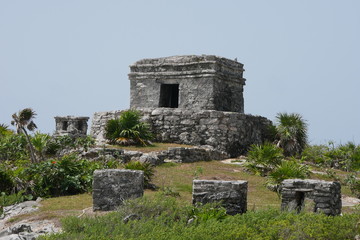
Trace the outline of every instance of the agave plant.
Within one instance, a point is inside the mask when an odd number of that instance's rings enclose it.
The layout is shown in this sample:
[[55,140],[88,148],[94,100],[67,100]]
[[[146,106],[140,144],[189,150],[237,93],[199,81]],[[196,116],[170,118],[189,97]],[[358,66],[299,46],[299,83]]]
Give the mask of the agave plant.
[[16,113],[15,112],[12,116],[13,120],[12,120],[11,124],[15,126],[18,134],[25,134],[29,148],[30,152],[30,156],[31,160],[33,163],[37,162],[37,159],[35,155],[35,151],[30,139],[30,138],[26,130],[27,129],[30,131],[34,131],[37,127],[33,120],[35,118],[36,114],[31,108],[26,108]]
[[277,124],[276,128],[277,132],[275,143],[276,142],[277,146],[281,147],[284,151],[284,156],[293,156],[300,155],[303,150],[307,144],[307,125],[305,121],[300,114],[292,113],[290,114],[286,113],[280,113],[276,116]]
[[107,139],[112,143],[123,145],[129,145],[133,144],[146,145],[152,139],[152,135],[149,128],[147,124],[140,121],[141,117],[140,112],[133,110],[127,110],[121,114],[119,118],[109,120],[106,125],[105,130],[105,138]]

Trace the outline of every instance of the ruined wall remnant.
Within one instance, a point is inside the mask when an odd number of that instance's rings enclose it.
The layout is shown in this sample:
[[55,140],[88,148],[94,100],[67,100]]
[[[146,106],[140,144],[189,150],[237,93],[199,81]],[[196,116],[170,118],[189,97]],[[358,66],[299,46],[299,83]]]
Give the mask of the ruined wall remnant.
[[94,171],[93,188],[93,210],[96,211],[96,210],[107,211],[114,210],[123,203],[124,200],[136,198],[143,196],[143,192],[144,176],[143,171],[134,170],[116,169],[107,169],[103,170],[98,170]]
[[244,213],[247,211],[247,195],[248,181],[229,181],[207,180],[193,180],[193,204],[199,203],[204,204],[214,202],[221,202],[222,206],[226,209],[227,213],[228,214],[232,215]]
[[203,110],[216,110],[221,111],[244,112],[243,87],[245,83],[243,76],[243,64],[224,58],[211,55],[203,55],[199,56],[191,55],[186,56],[178,56],[150,59],[145,59],[138,61],[129,67],[131,71],[129,75],[131,86],[131,95],[130,108],[155,108],[162,107]]
[[[272,121],[260,116],[255,116],[233,112],[226,112],[210,110],[177,109],[165,108],[157,108],[155,109],[139,109],[143,115],[143,120],[149,123],[151,129],[155,135],[155,141],[164,142],[169,142],[194,145],[209,145],[217,150],[226,152],[232,157],[238,156],[246,152],[247,148],[252,144],[262,144],[267,137],[267,130]],[[95,137],[98,141],[105,141],[104,136],[104,131],[106,123],[109,119],[118,117],[122,111],[113,111],[111,112],[100,112],[94,114],[92,126],[90,134]]]
[[337,215],[341,214],[341,209],[342,205],[341,200],[341,186],[339,182],[334,182],[306,179],[308,180],[294,179],[287,179],[282,182],[281,189],[282,202],[281,205],[282,210],[294,210],[298,212],[304,209],[305,205],[305,199],[309,199],[313,201],[314,205],[312,211],[315,212],[321,212],[327,215]]
[[75,137],[87,136],[87,130],[88,126],[87,122],[89,118],[90,117],[78,117],[70,116],[62,117],[56,116],[58,117],[53,117],[55,118],[56,126],[56,130],[54,135],[61,136],[67,135]]

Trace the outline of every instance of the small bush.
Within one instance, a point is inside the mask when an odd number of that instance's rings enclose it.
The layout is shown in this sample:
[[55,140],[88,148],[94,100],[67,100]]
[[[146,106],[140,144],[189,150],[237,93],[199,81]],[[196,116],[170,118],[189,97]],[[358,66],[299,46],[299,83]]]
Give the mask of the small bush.
[[138,161],[131,161],[124,165],[125,170],[126,169],[135,170],[140,170],[144,172],[144,184],[145,188],[148,188],[152,186],[150,183],[154,174],[154,166],[153,166],[149,163],[142,163]]
[[112,119],[108,121],[105,127],[105,138],[110,141],[110,143],[114,144],[127,145],[143,145],[143,146],[147,145],[152,138],[153,138],[148,125],[140,121],[141,115],[139,111],[133,110],[127,110],[122,113],[118,119]]
[[75,155],[63,156],[60,160],[51,159],[31,166],[25,170],[28,180],[32,182],[31,190],[33,195],[45,197],[67,195],[82,193],[90,190],[91,188],[93,176],[93,171],[103,167],[100,163],[92,162],[89,160],[78,160]]
[[271,170],[280,164],[281,164],[281,161],[284,157],[282,153],[282,149],[273,144],[269,143],[266,143],[262,145],[252,145],[249,150],[247,155],[249,164],[246,166],[249,168],[256,173],[257,173],[263,176],[268,174]]
[[352,193],[358,198],[360,198],[360,179],[356,178],[356,177],[355,173],[354,175],[349,175],[344,181],[346,185],[348,185]]
[[12,191],[14,187],[14,184],[10,173],[4,169],[0,169],[0,192],[4,192],[6,194],[10,194]]
[[294,160],[283,160],[281,164],[274,169],[269,175],[269,179],[268,184],[273,185],[275,185],[273,189],[277,191],[282,181],[286,179],[291,179],[296,178],[303,179],[309,176],[310,172],[307,166],[306,165],[302,165],[297,162]]
[[26,137],[23,135],[19,135],[11,134],[13,135],[8,135],[0,138],[0,161],[12,161],[21,159],[25,159],[29,158]]
[[301,155],[305,158],[305,160],[313,163],[319,166],[335,168],[347,171],[356,171],[360,170],[360,146],[355,144],[351,142],[341,145],[336,146],[331,140],[327,145],[319,145],[307,146]]

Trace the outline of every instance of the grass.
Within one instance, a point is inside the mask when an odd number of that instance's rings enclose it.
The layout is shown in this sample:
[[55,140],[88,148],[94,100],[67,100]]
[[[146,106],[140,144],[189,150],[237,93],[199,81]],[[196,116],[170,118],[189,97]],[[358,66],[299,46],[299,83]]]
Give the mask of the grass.
[[122,149],[130,151],[139,151],[144,153],[161,151],[166,150],[168,150],[169,147],[195,147],[191,145],[178,144],[174,143],[153,143],[152,145],[144,146],[129,146],[111,145],[107,146],[107,148],[113,148]]
[[[181,203],[191,204],[192,198],[192,183],[193,179],[224,180],[244,180],[248,181],[248,210],[260,210],[270,208],[268,207],[280,208],[281,201],[277,194],[265,188],[266,178],[254,175],[247,172],[244,167],[234,164],[225,164],[219,161],[209,161],[207,162],[185,163],[182,164],[169,162],[156,167],[154,176],[152,182],[161,189],[171,190],[180,194],[177,201]],[[47,219],[53,219],[58,220],[66,216],[78,216],[82,214],[84,209],[92,208],[92,198],[91,193],[46,199],[41,202],[42,206],[39,211],[10,219],[11,222],[16,222],[26,218]],[[312,179],[330,180],[328,175],[315,174],[311,174]],[[152,198],[160,191],[145,190],[144,196]],[[350,189],[346,186],[342,186],[342,195],[352,196]],[[351,208],[343,208],[343,212],[352,212]],[[346,172],[337,172],[337,175],[343,176]],[[162,147],[168,147],[168,144],[161,144]],[[173,146],[180,146],[178,145],[170,144]]]
[[200,179],[219,180],[244,180],[248,181],[248,207],[253,209],[262,209],[268,206],[280,206],[280,200],[276,193],[270,191],[265,187],[266,179],[262,177],[253,175],[246,172],[242,166],[225,164],[218,161],[212,161],[208,162],[202,162],[178,164],[169,163],[158,166],[155,170],[155,175],[153,179],[153,183],[161,188],[165,187],[169,187],[179,192],[181,200],[190,202],[192,198],[192,180],[196,178]]

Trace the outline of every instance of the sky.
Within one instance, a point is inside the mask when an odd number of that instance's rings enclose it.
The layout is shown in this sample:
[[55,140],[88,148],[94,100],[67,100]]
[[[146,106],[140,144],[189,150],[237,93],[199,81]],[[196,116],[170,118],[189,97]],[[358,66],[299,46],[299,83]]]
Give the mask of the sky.
[[55,130],[55,116],[87,116],[91,118],[94,112],[128,109],[130,104],[129,66],[140,59],[164,57],[178,55],[214,55],[237,60],[244,64],[246,83],[244,92],[246,114],[261,115],[275,122],[278,112],[300,113],[308,123],[309,143],[314,144],[324,144],[331,140],[339,144],[351,141],[360,144],[360,34],[360,0],[304,0],[300,1],[280,0],[183,0],[179,1],[159,0],[60,0],[0,0],[0,123],[10,125],[12,114],[30,106],[37,114],[35,121],[40,132],[52,134]]

